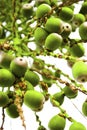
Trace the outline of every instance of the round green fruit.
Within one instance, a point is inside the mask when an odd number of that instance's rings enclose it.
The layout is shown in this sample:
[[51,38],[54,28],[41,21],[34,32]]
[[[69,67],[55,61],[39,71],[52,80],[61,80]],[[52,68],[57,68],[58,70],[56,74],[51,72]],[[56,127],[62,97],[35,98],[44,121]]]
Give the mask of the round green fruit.
[[59,15],[62,20],[67,22],[71,20],[73,17],[73,10],[71,8],[67,7],[62,7],[61,11],[60,11]]
[[64,98],[65,96],[63,91],[59,92],[58,92],[53,95],[52,96],[52,100],[56,100],[61,106],[63,104]]
[[64,38],[60,37],[62,36],[56,33],[52,33],[48,35],[45,41],[45,48],[50,51],[54,51],[60,47],[62,43],[63,39]]
[[83,2],[81,8],[80,9],[80,13],[84,14],[85,16],[87,13],[87,2]]
[[36,44],[41,46],[44,45],[45,40],[48,35],[48,33],[45,29],[41,27],[37,27],[34,33],[34,37],[36,42]]
[[82,111],[85,116],[87,116],[87,100],[85,100],[82,105]]
[[15,81],[15,77],[9,70],[5,69],[0,69],[0,86],[3,87],[11,87]]
[[25,73],[28,67],[28,65],[27,60],[22,57],[18,57],[14,58],[11,62],[10,67],[10,69],[15,76],[20,77],[24,76]]
[[85,22],[85,16],[83,14],[79,13],[77,15],[76,13],[73,17],[72,21],[72,25],[77,28],[78,27],[84,22]]
[[65,23],[64,22],[62,31],[61,35],[63,38],[67,38],[70,34],[72,32],[72,28],[70,24],[69,23]]
[[51,18],[48,18],[45,25],[45,29],[50,33],[61,33],[62,32],[62,28],[63,22],[61,19],[53,17],[49,17]]
[[43,106],[45,99],[42,93],[35,90],[30,90],[26,91],[26,92],[24,96],[24,104],[30,108],[34,111],[40,111],[43,107]]
[[73,122],[70,126],[69,130],[86,130],[86,128],[82,123],[78,122]]
[[9,99],[8,95],[4,92],[0,91],[0,107],[4,107],[5,106],[9,103]]
[[75,98],[78,94],[78,91],[76,90],[74,90],[68,86],[65,86],[63,89],[65,96],[66,96],[71,99],[71,98]]
[[48,14],[49,12],[50,14],[51,9],[50,5],[44,3],[40,5],[39,5],[36,11],[36,16],[37,18],[41,18]]
[[26,90],[34,90],[34,86],[29,82],[26,80],[25,82],[26,86]]
[[82,40],[87,40],[87,22],[83,22],[79,27],[79,34]]
[[48,124],[49,130],[64,130],[66,122],[66,120],[64,119],[65,118],[59,115],[54,115],[56,116],[53,116],[50,120]]
[[73,45],[72,45],[69,50],[69,51],[71,55],[76,57],[80,57],[84,56],[85,52],[85,49],[82,43],[78,43]]
[[10,55],[2,51],[0,51],[0,67],[5,68],[9,68],[10,66],[11,61],[13,60],[13,56]]
[[17,106],[14,104],[12,104],[6,108],[6,112],[8,116],[12,118],[16,118],[19,117],[19,114],[17,110]]
[[27,3],[26,3],[24,4],[23,4],[22,8],[22,12],[24,16],[24,17],[29,18],[30,18],[30,17],[33,13],[33,6],[31,4]]
[[24,79],[28,81],[34,86],[35,86],[39,83],[40,79],[37,73],[33,71],[29,70],[27,70],[24,76]]
[[75,79],[80,82],[86,82],[87,80],[87,64],[86,64],[82,61],[77,61],[77,63],[76,61],[72,67],[72,74]]

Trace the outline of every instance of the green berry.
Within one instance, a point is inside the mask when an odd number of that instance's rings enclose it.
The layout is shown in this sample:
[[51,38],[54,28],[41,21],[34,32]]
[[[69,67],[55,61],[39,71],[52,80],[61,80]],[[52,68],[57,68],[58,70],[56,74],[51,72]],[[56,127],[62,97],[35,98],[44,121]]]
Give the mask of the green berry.
[[79,27],[79,34],[82,40],[87,40],[87,22],[83,22]]
[[78,95],[78,91],[73,89],[73,88],[68,87],[70,86],[65,86],[63,89],[65,96],[66,96],[71,99],[76,97]]
[[80,13],[84,14],[85,16],[87,13],[87,2],[83,2],[83,3],[80,9]]
[[59,92],[58,92],[52,95],[52,100],[56,100],[60,105],[62,105],[64,100],[64,96],[65,96],[63,91]]
[[5,69],[0,69],[0,86],[3,87],[11,87],[13,84],[15,80],[15,77],[14,76],[9,70]]
[[85,52],[85,49],[82,43],[78,43],[73,45],[72,45],[69,50],[69,51],[71,55],[76,57],[80,57],[84,56]]
[[9,103],[9,99],[8,95],[4,92],[0,91],[0,107],[4,107],[5,106]]
[[49,78],[43,78],[43,82],[46,83],[44,84],[48,86],[46,87],[51,87],[52,83],[53,85],[53,80],[51,78],[49,81]]
[[61,35],[60,35],[56,33],[52,33],[48,35],[45,41],[45,48],[50,51],[54,51],[60,47],[62,43],[63,39],[62,39]]
[[80,82],[86,82],[87,80],[87,64],[86,64],[82,61],[77,61],[77,63],[76,61],[72,67],[72,74],[75,79]]
[[48,35],[48,33],[45,29],[41,27],[37,27],[34,33],[34,36],[36,44],[41,46],[44,45],[45,40]]
[[17,57],[13,59],[10,65],[10,69],[15,76],[20,77],[24,76],[25,73],[28,67],[28,65],[27,60],[22,57]]
[[45,99],[42,93],[35,90],[30,90],[26,91],[26,92],[24,96],[24,104],[30,108],[34,111],[39,111],[43,108],[43,104],[45,100]]
[[72,25],[77,28],[78,27],[84,22],[85,22],[85,16],[83,14],[79,13],[77,15],[76,13],[73,17],[72,21]]
[[70,126],[69,130],[86,130],[86,128],[82,123],[78,122],[73,122]]
[[41,18],[49,13],[50,13],[51,9],[50,5],[44,3],[40,5],[39,5],[36,11],[36,16],[37,18]]
[[14,57],[2,51],[0,51],[0,67],[5,68],[9,68],[10,66],[10,64],[13,58]]
[[26,86],[26,90],[34,90],[34,86],[29,82],[26,80],[25,82]]
[[63,23],[61,19],[53,17],[49,17],[51,18],[48,18],[45,25],[45,29],[50,33],[61,33],[62,31],[62,27]]
[[20,117],[19,116],[19,114],[17,110],[17,106],[14,104],[9,105],[6,109],[6,113],[9,117],[14,118]]
[[66,120],[64,119],[65,118],[59,115],[54,115],[56,116],[53,116],[50,120],[48,124],[49,129],[52,130],[64,130],[66,122]]
[[68,22],[66,21],[70,21],[73,17],[73,10],[71,8],[67,7],[62,7],[61,11],[60,11],[59,15],[62,20]]
[[28,81],[34,86],[38,85],[38,84],[40,80],[39,75],[37,73],[30,70],[27,70],[24,76],[24,79]]
[[82,105],[82,111],[85,116],[87,116],[87,100],[85,100]]
[[63,29],[61,35],[63,38],[67,38],[70,34],[72,32],[72,28],[70,24],[68,23],[64,23],[63,25]]
[[22,12],[24,16],[25,17],[29,19],[30,17],[33,13],[33,6],[31,4],[27,3],[23,4],[22,8]]

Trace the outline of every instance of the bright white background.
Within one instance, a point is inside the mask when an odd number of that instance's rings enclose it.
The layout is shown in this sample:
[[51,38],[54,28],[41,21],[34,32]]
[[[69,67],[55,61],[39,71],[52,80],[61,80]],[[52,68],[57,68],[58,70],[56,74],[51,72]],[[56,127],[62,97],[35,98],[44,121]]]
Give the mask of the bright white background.
[[[69,115],[78,121],[84,124],[86,127],[87,129],[87,117],[85,117],[82,115],[82,111],[81,109],[83,101],[85,100],[87,96],[80,92],[79,92],[78,96],[74,99],[71,100],[65,97],[64,102],[62,106],[66,111]],[[37,112],[37,115],[41,116],[40,117],[41,122],[42,120],[42,125],[44,125],[47,129],[48,130],[48,125],[47,127],[50,118],[56,114],[58,114],[59,110],[58,108],[53,107],[49,100],[44,104],[44,107],[42,111],[41,112]],[[26,126],[26,130],[37,130],[38,124],[38,122],[36,122],[36,119],[33,111],[24,105],[23,106],[24,114],[25,118],[25,122],[27,127]],[[12,119],[7,116],[6,115],[4,126],[4,130],[24,130],[24,129],[21,124],[22,124],[21,119],[20,121],[20,117],[16,119]],[[46,63],[49,63],[54,64],[54,65],[62,70],[63,70],[64,73],[69,74],[72,78],[72,73],[70,68],[67,66],[67,62],[65,60],[50,58],[52,57],[46,57],[45,59]],[[49,92],[53,94],[54,93],[57,91],[58,91],[58,87],[56,87],[55,85],[49,89]],[[79,38],[78,31],[77,29],[77,32],[75,34],[71,34],[71,37],[75,38]],[[70,126],[71,122],[70,123],[67,119],[66,126],[65,130],[68,130],[69,126]],[[84,45],[86,50],[85,55],[86,60],[87,58],[87,46],[86,44]],[[0,109],[0,125],[2,120],[1,113],[1,107]],[[87,84],[87,83],[85,83],[84,85],[86,88]],[[77,14],[77,10],[75,10],[76,12]]]

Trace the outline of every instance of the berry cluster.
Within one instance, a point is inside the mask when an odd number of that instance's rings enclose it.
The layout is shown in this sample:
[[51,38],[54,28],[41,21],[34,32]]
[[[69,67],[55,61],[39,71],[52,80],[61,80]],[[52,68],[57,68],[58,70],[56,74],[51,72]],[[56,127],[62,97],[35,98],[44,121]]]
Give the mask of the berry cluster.
[[[28,107],[31,111],[35,112],[36,119],[39,124],[37,130],[47,130],[49,127],[49,130],[64,130],[67,125],[67,120],[71,122],[70,127],[69,125],[69,130],[87,130],[86,126],[72,117],[67,112],[62,106],[66,97],[70,100],[75,99],[81,91],[85,95],[87,95],[87,89],[83,86],[87,81],[87,60],[84,59],[86,52],[85,45],[87,41],[87,0],[82,1],[78,0],[34,0],[36,1],[28,0],[19,0],[21,1],[10,0],[8,1],[4,0],[0,2],[0,36],[0,86],[1,90],[0,91],[0,107],[2,107],[2,119],[1,130],[3,130],[5,118],[5,114],[12,118],[16,118],[20,117],[22,121],[22,124],[26,130],[27,126],[26,125],[22,107],[24,105]],[[47,129],[43,126],[41,121],[37,113],[43,111],[44,105],[49,100],[53,107],[58,108],[59,112],[50,119],[49,120]],[[72,77],[65,73],[59,68],[52,64],[46,63],[45,58],[47,57],[51,57],[55,59],[62,59],[67,61],[67,66],[69,67],[72,74]],[[87,116],[87,98],[83,101],[81,113],[85,116]],[[55,93],[51,94],[49,89],[54,87],[54,84],[59,89]],[[73,38],[70,36],[77,32],[80,38]],[[76,6],[81,5],[79,10],[75,13]],[[29,58],[31,59],[29,63]]]

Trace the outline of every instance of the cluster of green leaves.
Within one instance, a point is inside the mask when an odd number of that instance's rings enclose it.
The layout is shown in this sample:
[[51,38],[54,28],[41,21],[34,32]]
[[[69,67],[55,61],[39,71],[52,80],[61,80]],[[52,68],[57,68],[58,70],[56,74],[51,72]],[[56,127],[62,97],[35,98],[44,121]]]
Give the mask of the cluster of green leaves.
[[[49,100],[53,107],[57,107],[60,112],[56,115],[49,119],[48,126],[50,130],[64,130],[67,124],[66,120],[68,119],[71,123],[69,130],[75,130],[77,129],[82,130],[86,130],[86,126],[84,126],[81,122],[77,121],[62,108],[62,104],[64,103],[65,96],[66,97],[71,100],[78,96],[79,91],[87,95],[87,91],[83,84],[87,82],[87,67],[86,60],[82,59],[85,55],[85,51],[84,42],[86,45],[87,37],[87,1],[85,0],[81,2],[78,0],[38,0],[34,1],[30,0],[18,0],[20,1],[12,0],[0,0],[0,89],[1,87],[0,96],[0,107],[2,107],[3,117],[1,128],[3,130],[4,124],[5,115],[4,110],[6,110],[6,113],[9,117],[14,118],[20,117],[23,125],[26,130],[26,126],[22,108],[23,104],[30,108],[35,114],[36,118],[39,123],[38,130],[46,130],[45,126],[43,126],[39,118],[36,114],[36,112],[40,111],[44,108],[44,103]],[[50,56],[57,59],[57,58],[66,60],[68,65],[71,69],[72,74],[73,78],[63,72],[60,68],[56,68],[55,65],[48,64],[41,58],[38,56]],[[82,105],[82,114],[87,117],[87,98]],[[58,91],[52,95],[48,90],[52,87],[54,83],[58,87]],[[80,38],[71,38],[70,35],[77,31]],[[75,6],[80,4],[81,7],[78,13],[74,13]],[[33,61],[32,66],[28,61],[29,56]],[[62,76],[66,78],[68,80],[63,80]],[[36,90],[39,86],[40,91]]]

